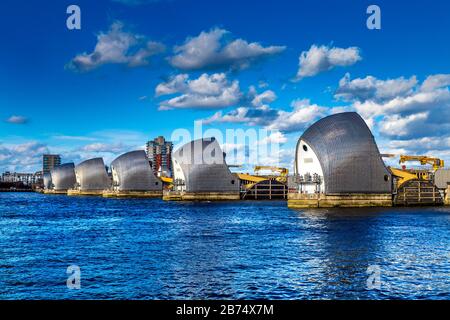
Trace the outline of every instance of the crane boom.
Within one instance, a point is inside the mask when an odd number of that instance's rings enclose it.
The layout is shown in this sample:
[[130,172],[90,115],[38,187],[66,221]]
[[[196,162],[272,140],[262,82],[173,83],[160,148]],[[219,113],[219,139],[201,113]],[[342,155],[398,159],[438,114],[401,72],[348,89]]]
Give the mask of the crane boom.
[[429,164],[433,166],[433,170],[436,171],[439,169],[444,167],[445,165],[443,160],[438,158],[431,157],[425,156],[419,156],[401,155],[400,158],[399,163],[402,164],[408,161],[416,161],[420,162],[421,165],[425,165]]
[[257,173],[262,170],[269,170],[273,172],[277,172],[281,175],[279,176],[285,177],[289,174],[289,170],[287,168],[283,168],[272,166],[255,166],[254,168],[254,172]]

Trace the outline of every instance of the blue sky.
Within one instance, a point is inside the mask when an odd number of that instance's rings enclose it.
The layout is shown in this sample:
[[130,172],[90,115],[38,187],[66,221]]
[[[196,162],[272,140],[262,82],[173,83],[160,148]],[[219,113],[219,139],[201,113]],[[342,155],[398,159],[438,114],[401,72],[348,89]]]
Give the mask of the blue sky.
[[[40,157],[43,152],[61,152],[65,161],[78,161],[95,156],[103,156],[107,162],[122,152],[142,147],[147,140],[159,135],[170,136],[175,128],[192,129],[194,120],[204,119],[206,127],[223,129],[256,127],[279,130],[278,140],[283,143],[282,160],[287,166],[292,160],[292,148],[305,128],[321,117],[340,111],[358,111],[370,126],[383,152],[439,155],[450,161],[450,38],[450,4],[446,1],[296,1],[289,0],[241,1],[168,0],[22,1],[5,0],[0,11],[0,37],[3,43],[0,54],[0,170],[34,171],[40,169]],[[81,9],[81,30],[67,30],[66,25],[66,7],[76,3]],[[381,7],[382,30],[368,30],[366,9],[372,3]]]

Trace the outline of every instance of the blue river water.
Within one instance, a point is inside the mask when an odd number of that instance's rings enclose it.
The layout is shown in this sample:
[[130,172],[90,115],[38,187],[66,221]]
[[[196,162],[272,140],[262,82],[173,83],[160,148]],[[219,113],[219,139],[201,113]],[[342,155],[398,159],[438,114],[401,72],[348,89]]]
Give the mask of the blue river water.
[[[121,200],[86,197],[53,196],[30,193],[0,193],[0,299],[450,299],[450,208],[390,208],[290,210],[281,202],[176,203],[157,200],[131,199]],[[81,271],[80,289],[69,289],[65,283],[68,277],[66,270],[69,265],[78,265]]]

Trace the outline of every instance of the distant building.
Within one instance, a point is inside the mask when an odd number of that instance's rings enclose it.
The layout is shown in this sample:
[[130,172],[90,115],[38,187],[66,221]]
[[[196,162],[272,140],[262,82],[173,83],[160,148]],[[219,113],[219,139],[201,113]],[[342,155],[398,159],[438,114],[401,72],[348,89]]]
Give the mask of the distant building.
[[59,166],[61,163],[61,159],[60,155],[44,154],[43,157],[43,173],[50,173],[50,172],[55,166]]
[[160,136],[152,140],[147,142],[146,147],[146,152],[152,167],[154,174],[159,177],[163,172],[165,176],[172,177],[172,158],[173,143],[165,140],[164,136]]
[[9,172],[5,172],[1,174],[0,180],[1,182],[14,183],[18,183],[20,182],[27,186],[31,186],[40,182],[40,180],[41,176],[36,173],[25,173]]

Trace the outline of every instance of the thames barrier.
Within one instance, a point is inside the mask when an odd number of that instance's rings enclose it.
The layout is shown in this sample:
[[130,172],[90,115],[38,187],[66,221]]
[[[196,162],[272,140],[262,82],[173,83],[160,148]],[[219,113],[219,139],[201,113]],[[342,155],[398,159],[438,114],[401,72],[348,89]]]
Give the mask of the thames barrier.
[[[161,198],[168,201],[225,201],[248,200],[286,200],[289,208],[352,207],[380,207],[426,205],[450,205],[450,169],[445,169],[443,160],[424,156],[400,156],[400,162],[417,161],[424,165],[431,164],[433,168],[415,169],[398,168],[386,166],[383,157],[391,156],[381,154],[370,129],[360,115],[355,112],[344,112],[325,117],[310,126],[299,138],[296,146],[293,166],[294,171],[291,176],[286,168],[267,167],[281,174],[277,175],[262,175],[243,173],[233,173],[226,161],[226,155],[215,138],[206,138],[194,140],[178,148],[172,156],[173,177],[162,175],[157,176],[145,152],[141,150],[128,152],[116,158],[111,164],[109,171],[102,158],[89,159],[77,165],[66,163],[53,168],[49,174],[44,175],[44,194],[66,194],[72,196],[101,196],[111,198]],[[255,172],[261,168],[255,166]]]

